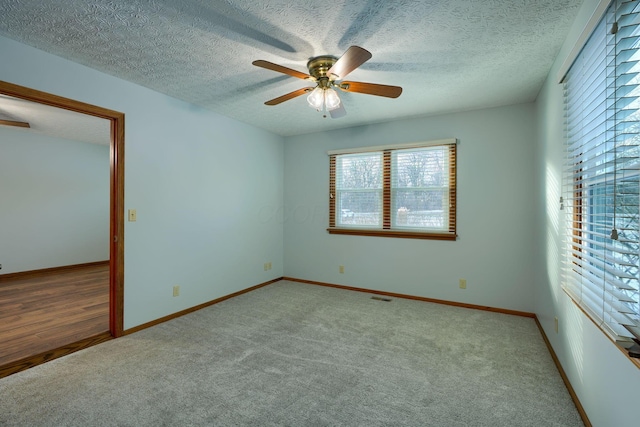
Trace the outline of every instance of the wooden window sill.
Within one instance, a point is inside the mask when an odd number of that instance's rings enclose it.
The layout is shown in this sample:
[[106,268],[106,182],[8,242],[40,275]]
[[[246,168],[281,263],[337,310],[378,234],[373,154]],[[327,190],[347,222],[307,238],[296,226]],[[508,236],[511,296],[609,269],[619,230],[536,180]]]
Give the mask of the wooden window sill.
[[457,235],[453,233],[416,232],[415,231],[395,230],[363,229],[330,227],[326,230],[331,234],[355,235],[364,236],[387,237],[436,240],[443,240],[454,241],[457,239]]
[[578,300],[563,286],[562,289],[563,291],[577,307],[615,346],[619,350],[624,354],[626,358],[632,362],[637,368],[640,368],[640,358],[631,357],[627,349],[613,339],[610,334],[607,333],[600,324],[600,322],[595,319],[583,308]]

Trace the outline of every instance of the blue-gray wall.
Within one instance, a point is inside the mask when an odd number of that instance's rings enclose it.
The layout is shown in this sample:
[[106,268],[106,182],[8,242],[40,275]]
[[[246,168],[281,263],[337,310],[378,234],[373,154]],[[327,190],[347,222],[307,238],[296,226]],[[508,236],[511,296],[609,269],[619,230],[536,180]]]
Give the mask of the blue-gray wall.
[[[447,300],[532,312],[534,285],[531,257],[533,250],[535,209],[533,195],[535,132],[533,103],[471,112],[399,121],[287,138],[285,145],[285,276]],[[459,140],[457,159],[457,230],[459,237],[456,241],[421,240],[341,235],[328,235],[328,189],[329,171],[328,150],[434,140],[454,137]],[[467,279],[467,290],[459,289],[459,278]],[[339,265],[345,265],[345,274],[339,274]]]
[[[125,266],[124,325],[127,329],[272,279],[283,276],[283,225],[280,217],[264,213],[283,205],[283,139],[278,136],[43,52],[0,36],[0,79],[13,83],[125,113],[125,209],[137,209],[137,222],[125,222]],[[181,285],[181,297],[172,297],[173,285]],[[264,271],[263,264],[272,262],[272,270]]]

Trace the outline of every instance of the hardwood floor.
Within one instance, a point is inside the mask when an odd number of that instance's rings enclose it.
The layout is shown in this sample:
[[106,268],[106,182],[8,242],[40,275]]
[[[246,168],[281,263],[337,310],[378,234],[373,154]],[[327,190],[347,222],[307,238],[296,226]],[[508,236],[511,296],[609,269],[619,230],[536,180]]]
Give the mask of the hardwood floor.
[[[12,275],[0,276],[0,367],[74,343],[109,331],[109,267],[108,262],[24,275]],[[42,355],[43,360],[54,358],[49,355]]]

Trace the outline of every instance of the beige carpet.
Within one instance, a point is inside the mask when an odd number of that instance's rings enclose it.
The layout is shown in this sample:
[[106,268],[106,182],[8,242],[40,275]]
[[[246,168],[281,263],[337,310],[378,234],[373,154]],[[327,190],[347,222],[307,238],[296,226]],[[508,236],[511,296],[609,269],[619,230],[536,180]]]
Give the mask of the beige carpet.
[[0,426],[465,426],[583,426],[576,409],[545,346],[533,319],[395,298],[388,302],[372,299],[369,294],[282,281],[168,322],[88,349],[0,380]]

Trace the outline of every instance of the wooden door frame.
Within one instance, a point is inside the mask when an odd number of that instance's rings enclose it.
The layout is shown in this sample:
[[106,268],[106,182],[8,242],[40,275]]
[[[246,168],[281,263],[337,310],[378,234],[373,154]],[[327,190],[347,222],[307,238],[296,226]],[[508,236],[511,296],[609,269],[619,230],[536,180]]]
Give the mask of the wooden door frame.
[[124,114],[119,112],[17,85],[0,80],[0,93],[9,96],[109,120],[111,124],[110,142],[110,283],[109,324],[110,332],[113,337],[119,337],[123,335],[124,300]]

